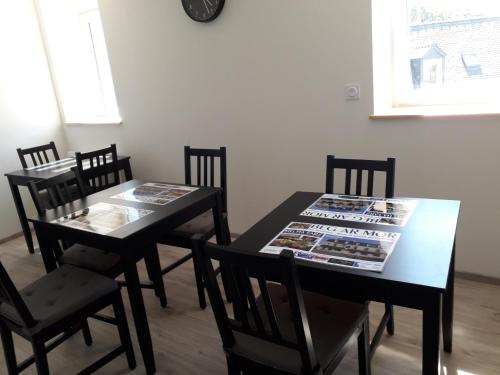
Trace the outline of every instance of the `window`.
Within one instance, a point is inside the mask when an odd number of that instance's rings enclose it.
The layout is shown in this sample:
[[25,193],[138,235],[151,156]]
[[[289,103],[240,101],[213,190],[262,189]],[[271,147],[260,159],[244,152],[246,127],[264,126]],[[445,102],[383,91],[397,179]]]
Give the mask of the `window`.
[[472,2],[465,0],[372,0],[373,10],[373,56],[375,108],[375,114],[408,114],[476,112],[500,112],[500,2],[488,0],[476,0]]
[[425,47],[416,49],[411,53],[410,62],[411,71],[413,86],[415,90],[427,85],[442,85],[444,80],[444,62],[446,54],[434,44],[429,48]]
[[462,60],[466,71],[469,76],[469,77],[478,76],[482,76],[482,69],[480,61],[478,57],[475,53],[463,53],[462,56]]
[[116,101],[112,78],[97,0],[37,0],[37,6],[41,29],[44,36],[48,58],[62,116],[65,123],[97,124],[102,123],[117,123],[121,121]]

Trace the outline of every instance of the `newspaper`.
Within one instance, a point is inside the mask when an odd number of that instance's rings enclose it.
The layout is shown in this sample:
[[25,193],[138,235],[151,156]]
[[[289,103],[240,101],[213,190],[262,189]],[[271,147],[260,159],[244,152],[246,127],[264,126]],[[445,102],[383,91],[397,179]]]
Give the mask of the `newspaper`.
[[110,204],[101,202],[88,207],[52,221],[54,223],[82,230],[98,233],[104,235],[109,233],[128,224],[136,221],[154,212],[154,211],[132,207]]
[[[64,173],[69,171],[76,166],[76,159],[73,157],[69,158],[58,160],[36,166],[25,168],[25,170],[33,170],[37,172],[46,171],[53,173]],[[90,167],[90,160],[86,160],[82,163],[82,167],[84,170]],[[107,154],[106,159],[107,163],[112,161],[112,156]],[[100,158],[101,164],[103,164],[103,158],[101,155]]]
[[48,169],[54,168],[58,166],[70,163],[75,164],[75,159],[73,158],[66,158],[42,164],[35,166],[24,168],[26,170],[31,170],[42,171]]
[[[68,164],[60,168],[50,170],[50,172],[55,173],[63,173],[67,172],[71,170],[71,168],[76,166],[76,159],[74,158],[70,158],[68,162],[67,162],[63,164]],[[90,167],[90,160],[87,159],[82,162],[82,167],[84,171]],[[106,155],[106,161],[109,165],[113,160],[113,158],[110,154]],[[103,156],[98,156],[102,166],[104,164],[103,159],[104,161]]]
[[351,221],[398,226],[403,226],[407,223],[417,204],[417,200],[400,198],[392,199],[329,194],[325,194],[300,214],[303,216],[316,217],[330,219]]
[[198,189],[199,188],[193,187],[160,183],[146,183],[139,186],[128,190],[122,193],[112,196],[111,198],[159,205],[165,205]]
[[259,252],[277,254],[286,249],[292,250],[297,258],[309,261],[336,265],[350,268],[382,272],[384,267],[394,248],[400,236],[399,233],[362,229],[298,222],[292,222]]

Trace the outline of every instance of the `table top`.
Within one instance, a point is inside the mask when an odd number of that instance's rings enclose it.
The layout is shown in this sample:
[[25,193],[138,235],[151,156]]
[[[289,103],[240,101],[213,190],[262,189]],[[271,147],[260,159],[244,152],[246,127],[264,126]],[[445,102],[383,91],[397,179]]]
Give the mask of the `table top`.
[[333,225],[337,226],[395,232],[401,233],[400,237],[382,272],[364,271],[327,264],[316,263],[297,259],[297,264],[302,267],[308,267],[352,274],[367,277],[445,290],[453,252],[456,231],[460,207],[460,201],[427,199],[416,199],[418,203],[409,220],[404,227],[375,224],[301,216],[300,214],[324,193],[297,192],[289,198],[232,243],[231,247],[246,252],[257,253],[292,221]]
[[[27,219],[34,223],[40,223],[53,228],[57,226],[60,230],[73,232],[79,235],[83,235],[87,234],[91,236],[104,237],[115,239],[125,239],[168,219],[184,221],[178,217],[182,211],[189,209],[210,198],[216,195],[221,190],[218,188],[194,186],[198,189],[191,192],[165,205],[161,205],[111,198],[113,196],[144,184],[151,181],[143,181],[135,179],[88,196],[52,210],[48,210],[44,215],[38,215]],[[73,212],[87,208],[98,203],[105,203],[153,211],[153,212],[137,220],[122,226],[115,230],[109,233],[101,234],[70,227],[51,222],[54,220],[69,215]],[[172,185],[187,186],[185,185],[172,183]],[[200,211],[204,208],[202,204]]]
[[[51,178],[71,171],[71,168],[76,166],[76,159],[73,157],[69,158],[63,159],[46,164],[40,165],[36,167],[32,167],[11,172],[5,173],[5,176],[9,176],[13,177],[26,179],[31,180],[43,180]],[[130,159],[130,156],[118,156],[118,161],[119,163]]]

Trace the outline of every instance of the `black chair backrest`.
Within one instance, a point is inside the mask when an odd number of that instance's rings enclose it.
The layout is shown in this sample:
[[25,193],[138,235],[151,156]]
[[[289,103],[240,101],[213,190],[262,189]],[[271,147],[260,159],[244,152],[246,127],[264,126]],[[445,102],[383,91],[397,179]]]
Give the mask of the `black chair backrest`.
[[4,309],[4,312],[1,317],[2,319],[6,319],[16,324],[20,321],[28,328],[34,326],[36,322],[15,286],[1,262],[0,263],[0,303],[8,305],[11,309]]
[[[222,339],[225,348],[231,348],[235,343],[235,337],[233,332],[240,332],[290,349],[297,350],[301,357],[303,373],[313,373],[319,366],[313,346],[302,292],[292,251],[283,251],[279,256],[267,257],[245,254],[228,248],[206,243],[195,239],[194,249],[202,266],[207,289],[214,314]],[[279,280],[286,289],[296,338],[285,337],[280,329],[280,323],[277,319],[274,306],[269,294],[267,278],[272,273],[274,282]],[[223,264],[227,277],[226,285],[229,289],[233,304],[234,318],[230,318],[224,304],[214,268],[211,260],[217,260]],[[252,280],[257,281],[260,290],[263,307],[258,308]]]
[[[326,185],[326,193],[330,194],[334,193],[334,173],[335,169],[341,169],[345,170],[345,189],[344,194],[349,195],[351,194],[369,196],[373,196],[374,180],[375,172],[386,172],[385,197],[390,198],[394,197],[395,173],[395,158],[389,158],[385,161],[353,159],[341,159],[337,158],[333,155],[327,155]],[[363,171],[367,171],[367,175],[366,194],[362,192],[363,176]],[[356,184],[354,194],[351,190],[352,171],[356,172]]]
[[47,151],[51,151],[55,160],[60,160],[60,158],[56,148],[55,144],[52,140],[50,143],[43,145],[25,149],[17,148],[17,152],[21,163],[23,168],[29,168],[26,160],[26,156],[29,155],[33,164],[33,166],[37,166],[43,164],[49,163],[51,161],[47,152]]
[[[36,181],[31,181],[28,183],[28,187],[38,213],[43,214],[48,209],[52,209],[71,202],[77,199],[83,198],[85,195],[83,188],[80,184],[79,180],[74,180],[68,181],[67,177],[63,175],[61,175],[45,180]],[[76,172],[76,166],[72,169]],[[45,196],[42,192],[46,192]]]
[[[208,149],[192,148],[189,146],[184,146],[185,168],[185,182],[186,184],[202,186],[220,187],[222,190],[223,208],[223,212],[227,212],[227,185],[226,162],[226,147],[221,147],[218,149]],[[216,171],[215,164],[215,158],[219,158],[219,170],[220,180],[218,186],[215,182]],[[196,181],[193,181],[192,176],[193,171],[191,165],[191,157],[196,158],[196,166],[195,170],[196,174]]]
[[119,184],[120,182],[117,153],[115,144],[112,144],[110,147],[85,153],[78,152],[75,154],[77,165],[76,175],[80,182],[80,183],[85,189],[87,193],[94,193]]

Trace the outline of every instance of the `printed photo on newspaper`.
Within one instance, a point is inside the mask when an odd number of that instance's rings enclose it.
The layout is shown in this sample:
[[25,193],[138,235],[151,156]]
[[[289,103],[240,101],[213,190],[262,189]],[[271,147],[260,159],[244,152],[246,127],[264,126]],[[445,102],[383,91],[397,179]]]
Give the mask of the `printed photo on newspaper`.
[[75,212],[67,216],[62,217],[52,221],[52,223],[56,223],[70,227],[83,230],[97,233],[105,235],[119,228],[136,221],[154,212],[150,210],[111,204],[101,202],[84,209]]
[[278,254],[285,249],[293,250],[296,258],[316,262],[364,270],[382,272],[384,267],[394,248],[400,236],[400,233],[341,227],[327,225],[297,222],[292,222],[259,252],[274,254]]
[[110,198],[160,205],[165,205],[177,199],[198,189],[199,188],[193,187],[160,183],[146,183],[144,184],[113,196]]
[[325,194],[300,214],[304,216],[339,220],[354,221],[378,224],[398,226],[403,226],[406,224],[417,205],[417,200],[401,198],[389,199],[373,197],[363,197],[343,195]]

